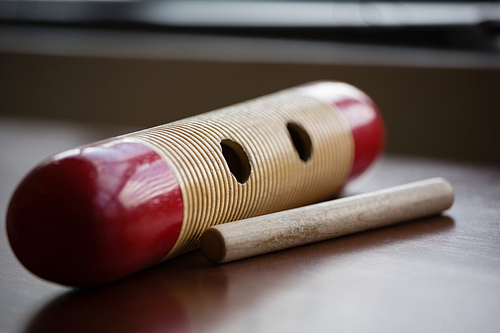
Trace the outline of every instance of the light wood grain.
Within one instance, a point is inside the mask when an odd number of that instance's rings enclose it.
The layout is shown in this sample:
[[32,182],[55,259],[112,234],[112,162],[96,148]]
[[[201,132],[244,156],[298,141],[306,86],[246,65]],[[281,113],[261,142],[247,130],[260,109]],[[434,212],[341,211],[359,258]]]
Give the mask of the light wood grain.
[[215,263],[222,263],[267,253],[331,238],[439,213],[451,207],[454,200],[454,192],[450,183],[442,178],[433,178],[425,180],[368,193],[262,216],[247,219],[223,225],[215,226],[206,230],[201,239],[201,249],[206,258]]
[[[337,109],[325,102],[303,94],[301,90],[292,88],[269,95],[210,112],[123,136],[126,140],[137,140],[151,147],[167,162],[175,174],[182,193],[184,211],[182,227],[176,243],[165,259],[171,258],[199,247],[200,236],[210,226],[301,206],[328,199],[343,186],[349,174],[354,158],[354,143],[349,126]],[[240,181],[233,175],[223,154],[222,143],[228,141],[239,146],[247,158],[249,175],[245,181]],[[309,134],[312,146],[310,158],[306,161],[302,160],[294,147],[293,141],[287,127],[289,123],[299,125]]]

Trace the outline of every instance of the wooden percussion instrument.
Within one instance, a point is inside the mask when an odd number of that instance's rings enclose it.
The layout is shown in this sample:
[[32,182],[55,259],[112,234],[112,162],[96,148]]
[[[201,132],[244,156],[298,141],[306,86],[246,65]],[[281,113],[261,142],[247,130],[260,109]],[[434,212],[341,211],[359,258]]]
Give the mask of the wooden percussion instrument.
[[211,226],[301,206],[327,199],[369,167],[383,149],[384,133],[382,120],[373,102],[361,91],[345,83],[317,82],[285,90],[266,96],[168,124],[90,144],[58,154],[44,161],[26,176],[13,195],[7,213],[7,232],[11,246],[17,257],[28,270],[47,280],[66,285],[87,286],[107,283],[199,247],[201,234]]

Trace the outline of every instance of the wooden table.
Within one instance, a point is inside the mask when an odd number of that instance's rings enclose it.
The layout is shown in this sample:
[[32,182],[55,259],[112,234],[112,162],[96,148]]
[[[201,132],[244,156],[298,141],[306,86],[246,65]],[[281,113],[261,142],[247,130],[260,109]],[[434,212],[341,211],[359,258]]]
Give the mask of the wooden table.
[[[0,332],[293,332],[500,332],[500,167],[458,163],[401,156],[385,156],[369,180],[355,188],[347,190],[345,194],[364,192],[435,176],[445,177],[455,186],[456,198],[455,205],[441,216],[344,237],[218,266],[207,262],[197,250],[113,284],[96,289],[74,290],[45,282],[29,274],[13,257],[2,227],[0,238]],[[0,209],[3,217],[11,193],[23,175],[44,157],[68,148],[118,133],[124,129],[98,128],[71,124],[0,118]]]

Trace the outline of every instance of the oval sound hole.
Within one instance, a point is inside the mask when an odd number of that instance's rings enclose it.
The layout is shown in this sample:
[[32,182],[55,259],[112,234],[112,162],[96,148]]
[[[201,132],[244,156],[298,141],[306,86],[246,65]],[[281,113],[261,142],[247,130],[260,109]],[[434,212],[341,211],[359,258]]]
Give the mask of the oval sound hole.
[[250,175],[251,168],[249,160],[247,155],[241,146],[237,143],[230,140],[226,139],[221,142],[222,153],[231,172],[239,183],[243,184],[247,181]]
[[304,128],[299,125],[295,123],[290,122],[286,124],[289,132],[292,142],[301,160],[306,161],[310,159],[312,152],[312,142],[309,135]]

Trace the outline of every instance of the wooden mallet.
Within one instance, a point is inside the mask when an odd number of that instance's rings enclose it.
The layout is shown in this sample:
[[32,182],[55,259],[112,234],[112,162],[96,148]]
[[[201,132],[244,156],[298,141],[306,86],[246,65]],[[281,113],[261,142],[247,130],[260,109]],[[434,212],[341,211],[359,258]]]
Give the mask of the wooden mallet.
[[451,207],[454,200],[454,191],[449,182],[442,178],[433,178],[390,188],[293,209],[219,225],[208,228],[201,237],[201,249],[205,257],[215,263],[223,263],[328,239],[353,233],[437,214]]

